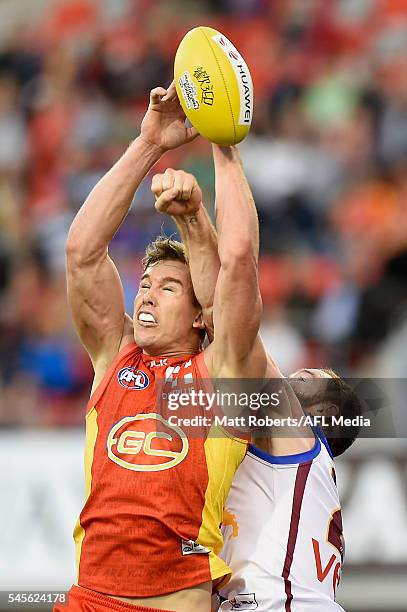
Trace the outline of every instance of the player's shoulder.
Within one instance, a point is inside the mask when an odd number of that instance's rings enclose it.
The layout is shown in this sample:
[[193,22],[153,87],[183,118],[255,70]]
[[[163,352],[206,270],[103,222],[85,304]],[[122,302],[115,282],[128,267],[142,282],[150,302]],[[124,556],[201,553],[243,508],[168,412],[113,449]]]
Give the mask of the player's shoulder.
[[211,344],[205,348],[203,352],[206,368],[211,378],[236,378],[240,379],[251,378],[264,379],[267,375],[268,362],[265,348],[259,335],[258,334],[249,352],[244,357],[235,355],[230,352],[227,355],[223,349],[221,341],[215,338]]
[[334,463],[334,456],[330,447],[329,442],[326,437],[324,431],[319,427],[315,427],[314,432],[315,436],[319,438],[323,454],[326,460],[333,465]]
[[134,353],[141,352],[141,349],[134,343],[134,337],[132,342],[123,343],[115,353],[101,353],[93,363],[94,373],[94,377],[91,392],[91,399],[97,393],[99,397],[101,388],[105,388],[109,380],[117,368],[118,370],[125,359],[126,360]]
[[203,378],[209,378],[208,357],[206,353],[206,349],[205,349],[194,355],[192,359],[195,367],[197,369],[197,373]]
[[118,349],[118,353],[128,345],[135,344],[134,331],[134,326],[133,321],[130,316],[126,312],[125,318],[122,337]]

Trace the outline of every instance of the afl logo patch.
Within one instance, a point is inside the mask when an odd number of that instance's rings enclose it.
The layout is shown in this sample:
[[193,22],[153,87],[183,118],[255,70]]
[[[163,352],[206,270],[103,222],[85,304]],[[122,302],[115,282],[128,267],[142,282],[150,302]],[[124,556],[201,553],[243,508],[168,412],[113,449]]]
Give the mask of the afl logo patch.
[[147,375],[143,372],[137,369],[129,367],[127,367],[120,370],[117,375],[119,384],[123,387],[132,390],[142,390],[148,387],[149,383],[149,379]]
[[153,472],[166,470],[174,467],[183,461],[188,454],[189,446],[188,438],[181,428],[171,425],[160,415],[156,413],[142,413],[135,416],[124,417],[111,428],[107,440],[107,450],[109,459],[121,467],[133,471]]

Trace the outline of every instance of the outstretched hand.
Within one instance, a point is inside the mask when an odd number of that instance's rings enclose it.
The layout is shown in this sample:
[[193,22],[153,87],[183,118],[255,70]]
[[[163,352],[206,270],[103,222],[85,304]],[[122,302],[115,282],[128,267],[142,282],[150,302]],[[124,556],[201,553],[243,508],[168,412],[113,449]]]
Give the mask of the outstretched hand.
[[171,216],[187,216],[194,215],[200,208],[202,201],[202,193],[196,179],[193,175],[180,170],[167,169],[164,174],[157,174],[153,176],[151,189],[156,198],[155,208],[158,212],[167,214]]
[[198,135],[198,131],[193,127],[187,127],[185,124],[186,117],[179,102],[177,95],[174,80],[168,89],[161,87],[154,88],[150,93],[150,101],[148,109],[141,124],[141,137],[150,144],[158,147],[164,151],[175,148],[191,141]]

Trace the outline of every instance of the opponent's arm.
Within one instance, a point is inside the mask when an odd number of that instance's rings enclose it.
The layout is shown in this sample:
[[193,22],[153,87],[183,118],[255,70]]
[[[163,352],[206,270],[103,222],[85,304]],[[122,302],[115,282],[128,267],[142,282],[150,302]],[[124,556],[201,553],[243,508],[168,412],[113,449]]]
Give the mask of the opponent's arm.
[[72,223],[66,244],[68,288],[68,297],[77,331],[94,364],[105,370],[120,348],[133,339],[132,320],[125,314],[123,290],[118,272],[108,253],[108,245],[123,221],[128,212],[136,190],[143,178],[165,151],[190,141],[198,134],[195,129],[185,127],[185,116],[176,97],[175,88],[172,84],[169,89],[157,88],[151,92],[149,107],[141,126],[141,135],[129,147],[121,158],[93,189]]
[[[218,252],[216,231],[204,205],[201,201],[197,210],[191,210],[190,205],[185,199],[189,202],[191,191],[196,180],[194,176],[185,172],[167,169],[164,174],[154,175],[152,183],[152,190],[157,198],[156,209],[171,216],[177,225],[182,241],[185,246],[188,255],[190,272],[195,295],[202,308],[203,319],[208,335],[209,341],[213,341],[213,307],[214,293],[220,266]],[[173,187],[178,190],[178,197],[181,204],[178,209],[172,202],[160,197],[162,193]]]
[[[272,358],[267,354],[259,333],[261,310],[261,298],[258,283],[258,259],[259,237],[257,211],[236,148],[224,149],[213,146],[216,176],[217,226],[218,234],[218,249],[221,266],[215,292],[214,305],[214,325],[215,335],[213,343],[205,350],[205,358],[211,375],[220,378],[234,377],[261,378],[268,378],[268,386],[261,390],[271,393],[282,390],[278,413],[285,416],[302,414],[301,407],[289,384]],[[308,450],[313,444],[312,438],[302,438],[305,432],[301,431],[298,438],[292,438],[288,432],[288,440],[278,437],[273,441],[271,437],[255,440],[263,449],[276,454],[288,454]]]
[[216,184],[218,248],[220,268],[214,296],[214,341],[204,352],[211,376],[222,377],[234,377],[238,376],[263,377],[266,370],[266,355],[262,344],[258,337],[262,307],[258,281],[258,266],[259,234],[257,213],[251,192],[242,167],[237,147],[222,148],[213,144]]

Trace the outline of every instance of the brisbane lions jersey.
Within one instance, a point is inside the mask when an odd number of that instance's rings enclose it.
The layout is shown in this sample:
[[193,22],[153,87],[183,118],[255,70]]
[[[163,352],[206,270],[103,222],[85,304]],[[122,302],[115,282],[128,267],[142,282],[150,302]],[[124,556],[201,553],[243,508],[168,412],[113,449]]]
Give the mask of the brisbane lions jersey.
[[222,556],[233,572],[232,578],[221,592],[221,596],[226,599],[219,608],[223,612],[229,610],[269,612],[344,612],[335,601],[335,592],[339,581],[344,550],[341,511],[337,488],[333,459],[325,439],[316,438],[314,449],[304,453],[288,456],[273,456],[251,445],[246,456],[237,472],[227,501],[223,525],[224,545]]
[[[233,477],[248,447],[243,441],[224,435],[215,435],[212,427],[202,427],[193,431],[173,423],[162,404],[163,388],[175,393],[178,387],[185,389],[204,383],[208,376],[202,353],[192,357],[164,358],[146,356],[136,344],[130,344],[120,352],[89,401],[86,418],[86,442],[85,457],[86,501],[74,531],[77,555],[78,585],[100,592],[117,596],[138,597],[159,596],[230,575],[230,569],[218,555],[222,547],[221,524],[224,506]],[[203,407],[188,407],[190,416],[208,414]]]

